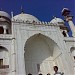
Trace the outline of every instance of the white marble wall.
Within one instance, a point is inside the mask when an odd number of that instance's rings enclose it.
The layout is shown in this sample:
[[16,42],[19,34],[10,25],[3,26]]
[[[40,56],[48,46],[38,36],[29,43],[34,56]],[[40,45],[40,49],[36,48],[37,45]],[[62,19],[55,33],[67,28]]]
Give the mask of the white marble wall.
[[[69,74],[74,75],[73,72],[74,74],[74,67],[73,63],[74,64],[70,50],[71,47],[75,47],[74,44],[75,40],[74,42],[75,39],[73,38],[69,38],[71,37],[64,38],[59,27],[60,26],[50,25],[52,26],[48,25],[37,25],[20,23],[12,22],[12,34],[8,35],[0,35],[1,36],[0,39],[0,46],[1,46],[5,47],[8,51],[9,55],[9,75],[26,75],[25,64],[25,60],[26,60],[24,56],[25,52],[26,43],[27,43],[29,39],[37,35],[42,35],[40,36],[47,37],[45,39],[48,45],[51,45],[48,47],[52,47],[54,48],[53,51],[53,61],[54,61],[52,66],[50,66],[53,67],[53,65],[57,65],[59,68],[59,70],[65,73],[65,75]],[[53,69],[51,67],[52,74],[53,74]],[[49,41],[51,40],[54,42]],[[37,49],[37,44],[36,47]],[[43,47],[45,50],[44,46]],[[52,54],[51,51],[50,53]],[[46,63],[45,65],[47,66]]]
[[[24,49],[26,41],[32,36],[36,34],[40,34],[39,33],[51,39],[56,43],[60,50],[61,55],[62,54],[61,58],[62,62],[59,63],[62,63],[64,67],[63,66],[63,70],[65,74],[65,75],[70,74],[71,74],[73,75],[73,71],[72,66],[71,60],[68,58],[70,57],[68,52],[67,54],[67,51],[68,49],[66,44],[65,43],[63,35],[62,35],[59,27],[55,26],[50,26],[36,25],[28,24],[30,25],[26,24],[22,24],[24,23],[20,24],[22,23],[18,24],[20,23],[14,23],[13,26],[14,30],[13,28],[14,33],[15,43],[16,59],[16,73],[19,74],[25,75],[25,65],[24,58],[25,60],[24,55]],[[71,66],[69,66],[70,64]]]

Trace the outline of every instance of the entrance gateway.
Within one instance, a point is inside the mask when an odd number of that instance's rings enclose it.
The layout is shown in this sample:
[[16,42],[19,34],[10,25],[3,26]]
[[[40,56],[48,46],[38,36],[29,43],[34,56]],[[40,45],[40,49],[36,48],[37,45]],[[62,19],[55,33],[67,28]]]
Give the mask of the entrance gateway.
[[53,69],[53,65],[54,67],[56,65],[60,68],[58,69],[62,71],[63,70],[62,67],[63,69],[62,63],[60,50],[55,42],[51,39],[41,34],[37,34],[33,36],[28,39],[25,46],[25,52],[24,57],[25,55],[25,61],[26,75],[28,75],[30,73],[33,75],[38,75],[40,73],[44,74],[42,75],[47,75],[48,73],[53,74],[54,73]]

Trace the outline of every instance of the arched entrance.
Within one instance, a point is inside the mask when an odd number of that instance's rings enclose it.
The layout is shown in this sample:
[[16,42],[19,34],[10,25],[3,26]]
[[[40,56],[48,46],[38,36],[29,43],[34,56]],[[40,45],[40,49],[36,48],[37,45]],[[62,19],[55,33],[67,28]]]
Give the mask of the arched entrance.
[[71,50],[72,59],[73,57],[75,61],[75,47],[71,47],[70,52]]
[[9,63],[9,55],[8,51],[5,47],[1,46],[0,47],[0,61],[1,59],[0,65],[8,65]]
[[70,48],[71,56],[73,60],[74,72],[75,74],[75,47],[72,47]]
[[61,63],[60,61],[59,63],[59,61],[61,57],[60,58],[61,53],[60,50],[55,42],[51,39],[41,34],[37,34],[33,36],[28,39],[25,45],[25,61],[26,75],[28,75],[30,73],[33,75],[38,75],[40,73],[44,74],[42,75],[47,75],[48,73],[53,74],[54,70],[53,72],[53,66],[56,65],[60,67],[61,69],[61,65],[57,65]]
[[7,49],[5,47],[1,46],[0,47],[0,75],[6,75],[10,72],[8,70],[9,68],[9,53]]

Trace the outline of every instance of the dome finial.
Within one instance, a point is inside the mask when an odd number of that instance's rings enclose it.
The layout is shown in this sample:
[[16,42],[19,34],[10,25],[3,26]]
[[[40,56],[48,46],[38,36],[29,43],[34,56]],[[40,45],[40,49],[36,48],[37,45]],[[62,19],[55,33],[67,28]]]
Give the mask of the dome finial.
[[23,14],[24,13],[23,8],[21,5],[21,13]]
[[55,16],[52,17],[55,18]]
[[57,17],[53,16],[54,19]]

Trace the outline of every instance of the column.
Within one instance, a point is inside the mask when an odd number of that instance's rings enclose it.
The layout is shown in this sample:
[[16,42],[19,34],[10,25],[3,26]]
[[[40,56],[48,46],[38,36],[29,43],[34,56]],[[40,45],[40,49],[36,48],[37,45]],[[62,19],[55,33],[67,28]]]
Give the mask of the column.
[[11,53],[11,75],[16,75],[16,55],[14,45],[15,45],[14,42],[15,39],[13,37],[12,42],[12,46],[11,50],[12,48]]
[[4,30],[4,34],[6,34],[6,28],[7,30],[6,26],[3,26]]
[[25,40],[22,40],[21,36],[20,33],[21,35],[19,28],[17,28],[16,40],[17,48],[17,52],[16,50],[17,54],[17,65],[15,66],[19,67],[17,69],[18,73],[17,71],[18,75],[26,75],[25,70],[25,63],[24,50],[23,42],[21,42]]
[[68,38],[69,36],[67,30],[65,30],[65,32],[67,36]]
[[11,68],[10,72],[11,70],[11,75],[16,75],[16,55],[15,42],[15,37],[14,33],[15,35],[14,30],[14,26],[13,21],[11,25],[12,27],[12,39],[11,52]]
[[72,20],[73,17],[72,16],[69,16],[65,17],[67,22],[68,22],[72,32],[72,36],[75,37],[75,28],[74,24]]
[[75,75],[75,59],[74,61],[74,75]]

